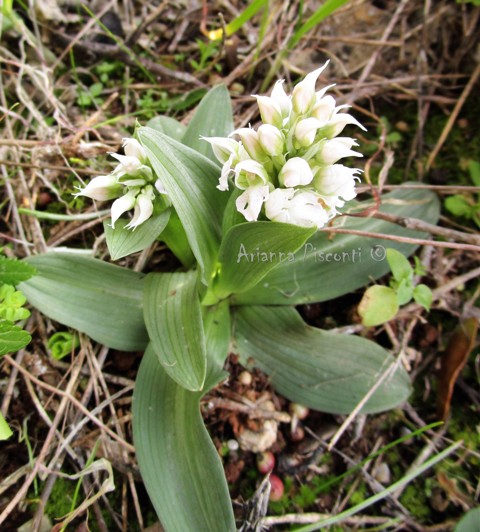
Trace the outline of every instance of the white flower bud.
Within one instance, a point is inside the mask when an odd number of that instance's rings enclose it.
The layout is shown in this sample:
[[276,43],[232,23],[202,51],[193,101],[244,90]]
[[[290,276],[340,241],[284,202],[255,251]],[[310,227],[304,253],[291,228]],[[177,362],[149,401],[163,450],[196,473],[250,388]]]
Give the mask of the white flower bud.
[[330,140],[324,141],[322,146],[315,158],[318,161],[322,164],[327,165],[336,163],[339,159],[352,156],[363,157],[361,153],[351,150],[352,146],[359,146],[354,139],[346,137],[338,137]]
[[307,185],[313,180],[313,173],[307,161],[299,157],[295,157],[288,160],[280,172],[278,177],[281,185],[286,188]]
[[295,133],[294,134],[295,138],[300,145],[304,147],[308,147],[312,145],[315,139],[316,134],[318,129],[324,124],[315,118],[310,117],[299,121],[295,129]]
[[335,111],[336,101],[330,94],[317,100],[311,112],[311,116],[315,118],[324,123],[329,121],[333,115]]
[[139,191],[139,189],[135,189],[128,192],[113,202],[111,209],[111,217],[112,221],[111,225],[113,229],[115,224],[115,223],[122,214],[127,211],[132,209],[134,207],[136,199],[135,198]]
[[238,163],[235,167],[234,171],[235,173],[235,185],[240,189],[244,190],[250,187],[264,185],[269,181],[267,172],[263,166],[263,165],[256,161],[249,159]]
[[282,155],[284,147],[284,137],[280,130],[276,127],[272,125],[268,124],[262,124],[258,129],[258,138],[261,146],[266,153],[271,156],[277,156]]
[[271,98],[276,101],[281,111],[282,117],[284,119],[288,118],[290,114],[292,106],[291,99],[286,93],[283,87],[284,80],[278,80],[275,84],[271,94]]
[[346,201],[353,199],[356,195],[355,186],[355,180],[360,178],[356,177],[356,175],[360,170],[346,167],[340,164],[335,164],[321,169],[315,177],[314,184],[316,191],[325,196],[337,196]]
[[145,151],[139,141],[133,138],[124,138],[122,147],[123,147],[126,156],[134,157],[138,159],[144,164],[147,160],[147,156]]
[[269,124],[273,125],[277,127],[282,127],[283,123],[282,112],[281,108],[278,102],[274,99],[270,97],[256,95],[257,103],[258,104],[262,120],[264,124]]
[[91,180],[86,187],[76,194],[78,196],[85,196],[98,201],[105,201],[113,199],[119,196],[122,190],[122,186],[117,183],[116,175],[110,174],[109,175],[96,177]]
[[315,103],[316,99],[315,86],[317,80],[319,76],[328,65],[329,61],[327,61],[323,66],[307,75],[304,80],[297,84],[292,93],[292,103],[294,111],[299,114],[304,114],[308,112]]
[[125,227],[129,229],[134,229],[141,224],[151,217],[153,210],[153,201],[154,195],[153,191],[151,187],[145,187],[140,194],[136,197],[134,209],[134,215],[131,221]]
[[236,130],[231,134],[237,134],[239,135],[243,145],[250,158],[254,159],[259,161],[265,158],[265,153],[262,148],[260,144],[257,131],[250,128],[240,128]]
[[256,185],[248,188],[236,199],[236,209],[244,216],[247,221],[256,221],[261,210],[263,204],[269,195],[269,186]]

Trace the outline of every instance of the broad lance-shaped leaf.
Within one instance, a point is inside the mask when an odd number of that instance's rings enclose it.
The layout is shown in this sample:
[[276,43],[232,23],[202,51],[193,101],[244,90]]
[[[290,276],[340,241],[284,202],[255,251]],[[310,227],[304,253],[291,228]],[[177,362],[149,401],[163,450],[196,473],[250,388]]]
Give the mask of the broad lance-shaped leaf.
[[190,271],[186,273],[153,273],[146,276],[144,292],[144,317],[146,326],[153,348],[165,370],[172,379],[185,388],[192,391],[201,391],[205,382],[206,370],[206,357],[205,338],[197,287],[198,279],[198,271]]
[[148,155],[150,161],[156,174],[161,180],[183,225],[191,248],[201,268],[204,283],[208,285],[220,244],[222,216],[229,196],[216,189],[220,172],[219,167],[201,154],[179,143],[167,136],[153,129],[143,127],[138,129],[137,134]]
[[242,223],[231,228],[222,240],[218,260],[219,264],[217,276],[214,280],[213,293],[220,299],[227,297],[231,294],[243,292],[256,285],[269,272],[284,262],[294,259],[294,254],[315,231],[315,228],[306,228],[293,225],[273,222],[260,221],[258,222]]
[[199,403],[202,393],[188,391],[169,377],[152,348],[148,348],[142,360],[136,380],[133,403],[133,437],[140,470],[145,486],[159,518],[166,532],[206,531],[211,532],[234,532],[236,528],[226,480],[218,452],[213,444],[205,427],[200,412]]
[[111,219],[104,221],[104,228],[108,249],[112,260],[117,260],[129,255],[143,250],[152,244],[164,229],[168,223],[171,211],[169,209],[148,219],[133,230],[124,227],[129,223],[128,220],[120,219],[116,221],[115,228],[111,228]]
[[176,140],[181,142],[186,130],[186,126],[177,120],[173,118],[166,116],[161,116],[155,117],[147,122],[146,126],[154,129]]
[[28,302],[51,319],[85,333],[96,341],[109,347],[124,351],[143,351],[147,344],[148,338],[143,319],[142,309],[143,275],[99,260],[72,253],[58,253],[54,252],[24,259],[37,269],[37,275],[17,287],[26,295]]
[[[413,253],[417,246],[394,241],[361,237],[355,235],[341,234],[330,235],[326,232],[316,232],[296,254],[294,261],[285,261],[272,271],[255,287],[234,297],[234,303],[240,305],[254,304],[277,305],[292,305],[329,300],[353,291],[388,273],[389,268],[385,252],[386,248],[394,248],[406,255]],[[404,217],[417,218],[435,224],[439,215],[439,202],[435,195],[427,191],[410,189],[396,191],[383,197],[381,211]],[[426,234],[404,228],[398,225],[378,219],[342,216],[337,218],[335,226],[392,235],[427,238]],[[372,206],[372,202],[362,202],[359,207]]]
[[314,328],[305,324],[295,309],[286,307],[244,306],[236,310],[234,326],[236,347],[244,365],[254,365],[270,376],[271,383],[278,392],[293,401],[323,412],[338,414],[349,414],[380,378],[385,378],[362,409],[362,413],[374,413],[384,411],[400,405],[407,399],[410,391],[409,377],[405,371],[387,351],[371,341],[355,336],[342,335]]
[[205,333],[207,360],[207,373],[204,387],[204,391],[212,388],[229,375],[223,369],[227,357],[229,353],[229,349],[231,337],[231,316],[228,301],[225,300],[214,306],[202,307]]
[[202,136],[207,137],[227,137],[233,130],[233,121],[231,101],[228,90],[225,86],[221,85],[211,89],[204,97],[200,103],[182,138],[182,143],[188,146],[217,163],[217,160],[209,143],[201,138]]

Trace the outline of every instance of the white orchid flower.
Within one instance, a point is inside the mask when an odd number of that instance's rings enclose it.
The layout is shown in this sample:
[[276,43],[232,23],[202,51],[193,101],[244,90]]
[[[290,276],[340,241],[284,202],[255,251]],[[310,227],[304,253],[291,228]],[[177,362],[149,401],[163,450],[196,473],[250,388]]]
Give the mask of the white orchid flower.
[[305,114],[312,108],[316,101],[316,95],[315,88],[316,82],[319,76],[330,62],[328,60],[323,66],[308,74],[304,79],[304,80],[297,84],[292,93],[292,103],[294,111],[299,114]]
[[334,114],[336,107],[336,101],[331,95],[327,95],[318,99],[313,107],[311,112],[311,116],[317,119],[322,122],[328,122]]
[[111,174],[104,176],[99,176],[92,179],[85,188],[79,191],[75,196],[85,196],[98,201],[107,201],[118,197],[122,191],[122,186],[117,183],[116,176]]
[[132,156],[118,154],[114,153],[110,153],[110,155],[119,161],[119,164],[113,173],[120,177],[126,175],[132,176],[136,176],[141,173],[141,171],[148,167],[145,166],[141,160],[136,157]]
[[232,154],[238,153],[239,143],[233,139],[229,138],[217,137],[202,137],[200,138],[210,143],[212,147],[215,157],[223,164],[227,162]]
[[271,94],[271,98],[277,103],[280,109],[283,120],[287,119],[289,116],[292,108],[292,104],[291,99],[286,93],[283,86],[284,80],[278,80],[275,84]]
[[141,224],[151,217],[153,210],[153,205],[154,193],[152,187],[145,187],[139,195],[135,198],[134,213],[132,220],[125,227],[129,229],[134,229]]
[[137,139],[131,138],[124,138],[122,146],[124,150],[126,156],[134,157],[140,160],[144,164],[147,160],[147,156],[145,151],[143,147]]
[[338,113],[333,116],[329,121],[325,129],[327,132],[327,136],[331,138],[336,136],[340,134],[347,125],[356,125],[366,132],[366,128],[356,119],[351,115],[346,113]]
[[321,228],[327,223],[331,216],[329,207],[316,192],[307,190],[281,189],[277,189],[269,195],[265,205],[265,212],[267,217],[273,221],[288,223],[304,227],[314,227]]
[[258,139],[261,146],[266,153],[272,157],[282,155],[284,150],[284,136],[280,130],[276,127],[272,125],[268,124],[262,124],[258,129]]
[[257,220],[263,204],[268,197],[270,188],[268,185],[258,185],[247,188],[236,200],[236,209],[244,216],[247,221],[255,221]]
[[356,141],[352,138],[346,137],[337,137],[323,142],[320,149],[317,153],[315,159],[325,165],[328,164],[328,165],[336,163],[339,159],[352,156],[359,157],[363,157],[362,154],[351,149],[353,147],[358,145]]
[[314,177],[311,169],[308,163],[305,159],[299,157],[295,157],[288,160],[282,168],[278,177],[281,185],[287,188],[307,185],[311,183]]
[[310,117],[299,121],[295,129],[294,136],[298,143],[303,147],[308,147],[312,145],[315,139],[318,129],[325,124],[317,119],[312,117]]
[[251,159],[242,161],[237,164],[234,169],[235,177],[235,185],[240,189],[244,190],[250,187],[268,184],[269,179],[268,174],[263,165],[256,161]]
[[315,189],[319,194],[327,196],[337,196],[346,201],[353,199],[356,195],[355,186],[355,180],[360,179],[355,175],[361,171],[358,169],[352,169],[340,164],[336,164],[324,167],[319,171],[315,177],[314,184]]
[[116,222],[122,214],[134,208],[136,200],[136,196],[139,192],[139,189],[132,189],[122,196],[113,202],[111,209],[111,217],[112,221],[111,225],[113,229]]
[[265,213],[267,218],[273,221],[284,223],[290,223],[289,207],[290,201],[295,193],[295,189],[291,188],[278,188],[269,194],[268,198],[265,203]]
[[265,158],[265,153],[259,141],[258,132],[250,128],[240,128],[231,133],[239,136],[241,140],[243,147],[247,152],[249,157],[255,160],[261,160]]
[[280,103],[273,98],[265,96],[261,96],[255,95],[260,112],[261,117],[264,124],[270,124],[280,128],[283,124],[282,107],[281,109]]

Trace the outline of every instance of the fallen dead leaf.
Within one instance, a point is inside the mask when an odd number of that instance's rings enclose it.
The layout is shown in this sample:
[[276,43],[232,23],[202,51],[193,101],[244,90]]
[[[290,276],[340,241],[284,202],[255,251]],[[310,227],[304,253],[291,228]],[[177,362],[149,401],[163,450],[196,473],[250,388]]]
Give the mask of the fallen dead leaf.
[[455,384],[461,371],[465,365],[474,346],[478,329],[478,320],[475,318],[469,318],[461,323],[456,329],[453,334],[442,357],[441,366],[438,378],[437,412],[439,419],[446,420],[449,414],[451,401]]

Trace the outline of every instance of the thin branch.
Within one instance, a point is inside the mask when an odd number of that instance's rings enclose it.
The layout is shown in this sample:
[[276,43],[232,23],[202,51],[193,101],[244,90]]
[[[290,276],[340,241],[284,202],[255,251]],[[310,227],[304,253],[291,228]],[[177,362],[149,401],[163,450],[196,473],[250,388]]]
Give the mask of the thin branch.
[[418,245],[428,245],[442,248],[459,249],[465,251],[471,251],[480,252],[480,246],[469,244],[462,244],[454,242],[441,242],[424,239],[420,239],[408,237],[403,237],[395,235],[383,234],[351,229],[338,228],[334,227],[335,228],[328,228],[320,229],[321,232],[344,234],[348,234],[370,238],[374,238],[411,244]]

